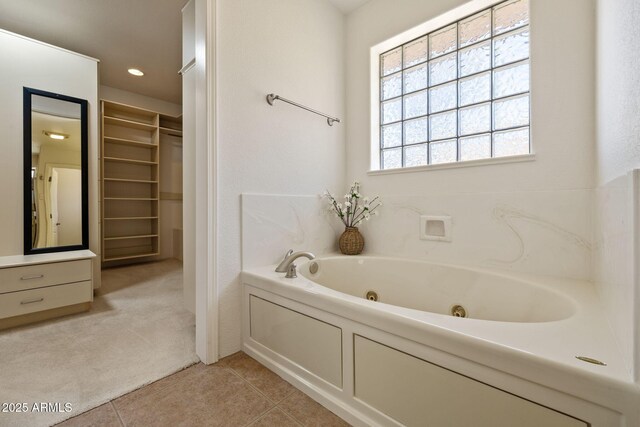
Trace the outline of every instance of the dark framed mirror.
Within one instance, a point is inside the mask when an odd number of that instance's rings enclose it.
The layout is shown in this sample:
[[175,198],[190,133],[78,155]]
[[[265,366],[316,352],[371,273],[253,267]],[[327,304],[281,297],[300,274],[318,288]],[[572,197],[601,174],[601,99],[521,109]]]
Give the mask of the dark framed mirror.
[[23,91],[24,179],[24,254],[33,254],[88,249],[89,245],[88,202],[88,102],[82,99],[25,87]]

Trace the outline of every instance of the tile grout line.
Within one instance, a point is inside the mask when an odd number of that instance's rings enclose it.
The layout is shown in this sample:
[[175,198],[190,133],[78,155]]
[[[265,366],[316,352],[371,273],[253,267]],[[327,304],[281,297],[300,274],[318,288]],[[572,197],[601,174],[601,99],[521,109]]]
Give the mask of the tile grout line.
[[303,425],[301,421],[296,418],[280,405],[284,402],[293,394],[297,391],[301,391],[294,386],[285,380],[279,377],[288,384],[291,385],[292,389],[287,395],[280,400],[281,401],[276,402],[268,397],[260,390],[250,382],[239,374],[235,369],[230,366],[224,367],[230,370],[234,374],[245,382],[253,389],[261,395],[270,402],[275,404],[275,406],[259,416],[258,418],[251,421],[251,423],[244,427],[248,427],[255,423],[261,418],[265,415],[270,412],[275,408],[279,409],[285,415],[299,425]]
[[244,378],[237,372],[232,368],[230,367],[225,368],[228,369],[235,375],[242,380],[252,388],[253,390],[257,392],[263,397],[270,403],[274,405],[274,407],[276,406],[290,395],[288,393],[286,397],[279,401],[276,401],[270,398],[264,393],[250,382]]
[[285,411],[277,405],[272,408],[262,415],[257,419],[253,421],[245,427],[250,427],[254,425],[263,418],[270,413],[275,411],[278,410],[283,413],[284,416],[292,421],[297,425],[303,427],[303,424],[302,424],[296,419],[291,416]]
[[261,413],[244,425],[246,427],[248,427],[256,422],[265,415],[272,410],[277,407],[277,403],[275,403],[254,386],[248,381],[237,373],[233,368],[229,367],[223,367],[223,369],[226,369],[245,383],[255,392],[260,396],[264,398],[271,405],[268,409]]
[[[303,426],[302,422],[301,422],[292,415],[287,411],[283,408],[278,405],[275,407],[280,410],[284,415],[300,426]],[[283,401],[285,400],[284,398]]]
[[294,386],[282,379],[284,381],[292,387],[293,389],[280,400],[277,402],[267,396],[259,389],[246,379],[239,374],[236,370],[229,366],[225,368],[232,372],[232,373],[242,380],[247,384],[255,391],[265,398],[268,402],[273,404],[274,406],[258,416],[258,417],[250,422],[246,427],[248,427],[254,424],[268,413],[272,411],[277,408],[286,416],[294,421],[297,425],[303,425],[283,408],[279,406],[282,403],[293,394],[298,390]]
[[298,391],[302,392],[296,388],[296,387],[292,385],[293,390],[290,392],[282,399],[278,402],[277,401],[276,406],[279,406],[292,395],[297,391]]
[[291,413],[285,408],[281,406],[287,399],[297,391],[299,392],[321,406],[325,410],[337,417],[348,425],[351,426],[349,423],[340,416],[323,405],[316,401],[304,392],[294,387],[294,390],[292,391],[276,405],[276,408],[280,409],[284,414],[298,423],[299,425],[304,426],[303,421],[299,420]]
[[115,412],[120,422],[122,427],[126,427],[126,426],[119,413],[114,403],[114,400],[112,400],[109,402],[112,408]]
[[249,427],[253,426],[264,417],[271,412],[277,407],[275,406],[268,410],[263,414],[260,415],[255,419],[249,422],[249,424],[246,424],[245,427]]
[[[284,408],[279,405],[281,404],[279,404],[275,407],[279,409],[280,409],[283,413],[295,422],[301,426],[303,426],[302,421],[299,420],[292,414]],[[284,402],[285,399],[284,398],[282,402]]]

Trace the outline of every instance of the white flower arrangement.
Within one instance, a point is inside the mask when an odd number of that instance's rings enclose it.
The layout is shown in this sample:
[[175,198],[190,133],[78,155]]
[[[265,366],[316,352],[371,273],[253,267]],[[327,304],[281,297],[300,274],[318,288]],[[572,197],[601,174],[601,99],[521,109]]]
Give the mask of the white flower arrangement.
[[345,202],[339,202],[333,197],[329,191],[325,191],[323,197],[327,198],[329,205],[328,212],[335,213],[342,222],[344,223],[345,227],[355,227],[363,221],[368,221],[372,215],[379,215],[376,209],[383,205],[377,195],[371,200],[367,197],[363,197],[360,193],[360,184],[356,181],[351,186],[350,191],[344,196]]

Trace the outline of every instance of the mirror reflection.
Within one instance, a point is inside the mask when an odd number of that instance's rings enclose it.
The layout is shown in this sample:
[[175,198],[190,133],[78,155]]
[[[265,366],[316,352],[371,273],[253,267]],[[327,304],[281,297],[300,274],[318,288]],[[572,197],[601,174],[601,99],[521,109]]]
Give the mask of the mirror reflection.
[[81,104],[54,98],[31,94],[31,249],[83,245],[82,211],[82,141]]

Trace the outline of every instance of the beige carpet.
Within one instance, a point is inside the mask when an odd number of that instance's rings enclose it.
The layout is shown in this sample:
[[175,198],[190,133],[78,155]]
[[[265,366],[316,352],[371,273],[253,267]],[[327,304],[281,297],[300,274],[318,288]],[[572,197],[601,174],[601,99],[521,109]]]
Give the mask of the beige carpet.
[[16,426],[23,427],[52,425],[172,373],[196,362],[195,347],[195,317],[182,307],[182,268],[177,260],[157,262],[104,270],[102,283],[90,312],[0,332],[0,402],[27,403],[31,410],[34,403],[72,403],[72,413],[5,413],[0,406],[0,426]]

